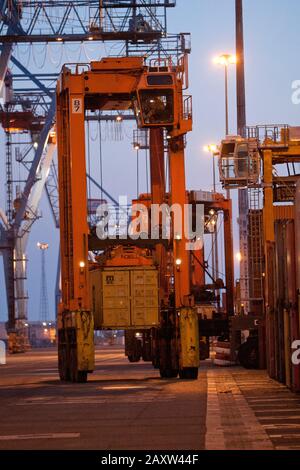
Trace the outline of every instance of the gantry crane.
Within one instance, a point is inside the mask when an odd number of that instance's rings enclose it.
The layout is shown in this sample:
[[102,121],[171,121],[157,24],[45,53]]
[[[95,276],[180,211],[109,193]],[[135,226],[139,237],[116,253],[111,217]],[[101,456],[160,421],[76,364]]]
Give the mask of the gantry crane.
[[243,189],[249,198],[248,218],[249,222],[248,241],[248,267],[250,275],[249,286],[251,311],[246,316],[243,311],[234,319],[236,329],[248,330],[251,323],[256,334],[251,336],[243,348],[247,357],[259,354],[259,363],[262,368],[267,366],[270,376],[288,385],[296,391],[300,390],[300,381],[299,366],[291,363],[291,345],[295,339],[299,337],[299,287],[300,283],[299,272],[299,194],[300,176],[299,172],[300,154],[300,128],[277,124],[246,127],[246,136],[228,137],[222,141],[220,149],[220,177],[224,187],[231,189]]
[[[101,241],[91,236],[87,221],[86,171],[85,154],[85,111],[90,110],[134,110],[139,128],[150,128],[152,145],[151,160],[151,175],[152,201],[159,202],[167,199],[160,170],[163,151],[162,130],[166,129],[168,133],[169,149],[170,189],[169,202],[178,205],[183,209],[187,201],[185,181],[184,142],[185,134],[192,129],[191,96],[183,97],[183,91],[185,74],[184,61],[175,66],[171,64],[158,62],[146,66],[142,57],[126,58],[107,58],[97,62],[92,62],[88,68],[82,71],[78,65],[74,70],[64,67],[57,86],[57,119],[61,237],[62,299],[58,320],[59,366],[61,379],[78,382],[85,381],[88,373],[94,370],[94,319],[96,307],[92,304],[88,253],[92,244],[101,248]],[[165,252],[161,238],[147,241],[152,250],[152,267],[158,266],[159,290],[158,305],[158,318],[159,366],[162,377],[175,377],[179,374],[181,378],[197,378],[199,359],[198,319],[191,292],[190,273],[190,254],[186,247],[188,241],[185,234],[177,233],[172,218],[171,257],[171,275],[174,285],[171,296],[166,285],[167,268],[164,256]],[[120,278],[119,269],[121,265],[114,265],[114,274],[106,275],[105,282],[112,285]],[[107,240],[108,244],[115,248],[122,244],[117,240]],[[181,215],[182,228],[186,221],[184,209]],[[98,283],[97,289],[103,292],[105,288]],[[137,250],[137,242],[131,242]],[[96,327],[101,328],[99,322]]]
[[[49,133],[54,123],[55,109],[54,89],[52,85],[57,80],[58,72],[32,71],[35,60],[33,50],[33,62],[26,65],[18,59],[18,44],[31,43],[28,47],[32,49],[34,44],[54,42],[58,44],[77,41],[119,41],[119,50],[126,49],[126,55],[135,54],[138,49],[141,55],[151,49],[163,56],[166,51],[177,54],[184,41],[184,36],[166,37],[166,10],[175,6],[177,2],[168,0],[129,0],[123,1],[95,0],[73,1],[63,0],[59,2],[45,1],[0,0],[0,42],[1,46],[0,67],[0,93],[5,102],[1,104],[2,124],[7,122],[8,113],[14,113],[13,120],[21,118],[26,121],[17,129],[11,129],[7,134],[8,163],[7,169],[13,168],[12,153],[16,152],[19,164],[24,166],[29,173],[25,185],[20,182],[16,198],[16,183],[11,172],[7,172],[8,220],[12,214],[12,205],[15,197],[18,201],[12,223],[8,223],[7,215],[0,218],[0,253],[3,255],[8,309],[8,331],[12,338],[23,337],[24,323],[27,319],[26,267],[27,263],[26,246],[31,224],[38,218],[37,211],[41,194],[40,189],[45,188],[56,227],[59,227],[57,181],[57,169],[54,161],[48,159],[53,157],[53,146],[48,144],[49,152],[45,158],[44,151],[48,141]],[[10,98],[4,92],[8,76],[13,79],[14,91]],[[20,132],[29,136],[26,144],[20,145],[18,137]],[[14,65],[17,71],[11,76],[9,69],[10,62]],[[23,216],[27,211],[31,214],[30,224]],[[39,124],[39,128],[33,131],[32,120]],[[12,346],[11,351],[21,351],[19,347]],[[10,344],[16,343],[13,339]]]

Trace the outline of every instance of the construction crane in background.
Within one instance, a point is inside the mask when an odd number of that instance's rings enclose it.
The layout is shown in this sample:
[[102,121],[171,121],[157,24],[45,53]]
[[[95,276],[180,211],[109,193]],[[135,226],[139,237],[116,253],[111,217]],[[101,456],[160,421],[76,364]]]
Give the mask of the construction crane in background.
[[237,332],[244,330],[249,332],[249,336],[239,349],[240,364],[253,367],[255,362],[261,368],[267,367],[270,376],[289,386],[295,391],[299,391],[299,371],[295,364],[291,365],[290,352],[291,339],[299,338],[299,242],[298,238],[299,226],[299,196],[300,128],[287,125],[274,124],[270,125],[246,126],[246,110],[244,64],[243,23],[243,8],[242,0],[236,0],[237,80],[237,96],[238,136],[227,136],[221,143],[219,159],[220,179],[225,189],[237,189],[239,193],[239,222],[240,226],[241,262],[240,298],[236,302],[236,314],[231,323],[231,338],[234,342]]
[[[0,227],[0,250],[4,259],[8,312],[7,330],[12,340],[9,344],[12,352],[22,350],[22,345],[16,346],[16,338],[20,337],[20,344],[25,343],[22,339],[26,333],[24,323],[27,319],[26,267],[27,263],[26,246],[32,224],[39,218],[38,207],[43,189],[45,189],[56,227],[59,227],[59,214],[57,184],[57,166],[55,162],[55,130],[54,126],[56,106],[54,88],[58,74],[57,70],[39,72],[34,55],[34,44],[45,44],[45,62],[48,51],[49,43],[64,44],[71,42],[98,41],[117,44],[114,55],[143,55],[161,57],[180,54],[189,51],[190,46],[189,35],[184,34],[168,36],[166,29],[167,8],[175,7],[176,2],[168,0],[140,0],[124,1],[98,0],[69,2],[0,0],[0,42],[1,46],[0,67],[0,91],[2,98],[0,118],[6,137],[6,214],[2,211]],[[18,53],[18,46],[29,42],[29,51],[33,52],[31,59],[26,66]],[[99,114],[89,119],[112,121],[116,118],[110,114]],[[15,160],[20,167],[14,172]],[[14,67],[14,73],[10,72],[10,67]]]
[[44,243],[38,242],[37,247],[41,252],[41,276],[40,283],[41,281],[40,294],[40,304],[39,317],[41,322],[49,322],[49,304],[47,288],[46,264],[46,252],[49,248],[49,243]]

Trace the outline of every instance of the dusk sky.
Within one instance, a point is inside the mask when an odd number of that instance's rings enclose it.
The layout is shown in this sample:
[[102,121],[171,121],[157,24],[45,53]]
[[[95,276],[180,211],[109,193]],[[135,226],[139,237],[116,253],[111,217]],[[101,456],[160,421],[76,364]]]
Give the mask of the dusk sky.
[[[225,121],[224,100],[224,80],[223,69],[213,64],[212,58],[221,53],[234,52],[235,44],[234,0],[177,0],[177,8],[169,10],[168,28],[170,33],[192,32],[192,51],[189,71],[190,91],[193,96],[194,130],[188,137],[188,145],[186,154],[187,188],[197,190],[212,190],[212,158],[202,150],[206,143],[219,143],[224,136]],[[300,47],[299,21],[300,15],[300,0],[244,0],[244,12],[247,107],[247,121],[249,125],[277,123],[295,125],[300,125],[300,107],[292,103],[292,82],[300,79],[299,55]],[[45,196],[40,207],[44,217],[35,224],[31,234],[28,252],[29,263],[28,267],[29,317],[32,321],[38,319],[40,287],[40,254],[36,247],[37,241],[48,242],[50,246],[47,256],[48,280],[48,291],[50,306],[50,315],[54,319],[54,292],[59,234],[54,226]],[[123,142],[103,142],[103,163],[104,187],[116,198],[121,194],[128,194],[129,198],[136,196],[136,155],[131,146],[132,132],[128,126]],[[235,66],[230,67],[230,132],[236,135],[235,98]],[[2,262],[0,268],[0,321],[6,320],[7,316]],[[0,165],[1,190],[0,195],[0,207],[4,207],[5,148],[1,137],[2,158]],[[103,46],[93,43],[91,47],[93,57],[98,58],[105,54]],[[140,188],[141,193],[146,190],[144,177],[141,173]],[[93,170],[97,173],[97,163]],[[75,46],[71,44],[70,49],[74,50]]]

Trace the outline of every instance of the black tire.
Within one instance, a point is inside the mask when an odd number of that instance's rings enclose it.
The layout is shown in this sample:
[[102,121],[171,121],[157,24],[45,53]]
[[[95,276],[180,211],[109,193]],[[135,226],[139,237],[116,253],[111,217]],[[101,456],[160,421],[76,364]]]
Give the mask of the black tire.
[[140,356],[130,355],[128,357],[129,362],[132,363],[138,363],[140,360],[141,359]]
[[199,346],[200,361],[205,360],[209,358],[209,345],[202,341],[200,341]]
[[197,380],[198,378],[198,368],[184,368],[179,371],[179,375],[180,379],[185,380]]
[[254,369],[259,369],[259,346],[257,337],[249,337],[247,341],[240,346],[238,353],[238,359],[240,364],[245,368],[249,370]]
[[77,381],[77,352],[76,347],[71,347],[70,350],[70,378],[71,382],[76,383]]
[[89,372],[85,371],[78,370],[77,357],[77,351],[76,347],[72,347],[70,351],[70,377],[72,382],[75,383],[86,383],[87,381],[87,377],[88,373]]
[[177,378],[178,374],[178,370],[172,369],[160,369],[160,374],[161,378],[165,379],[176,378]]
[[152,360],[152,364],[154,368],[155,369],[159,369],[160,367],[160,363],[159,358],[155,358],[153,359]]
[[70,381],[70,371],[67,362],[67,352],[65,344],[64,346],[59,346],[58,357],[58,367],[60,379],[62,381]]
[[87,382],[88,372],[86,371],[77,371],[77,383],[85,383]]

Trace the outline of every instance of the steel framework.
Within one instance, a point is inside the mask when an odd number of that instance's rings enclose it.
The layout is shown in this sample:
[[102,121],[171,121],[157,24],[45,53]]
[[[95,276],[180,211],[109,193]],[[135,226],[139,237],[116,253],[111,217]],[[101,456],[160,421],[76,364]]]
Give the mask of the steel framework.
[[[0,105],[2,125],[5,129],[5,121],[9,120],[6,136],[7,146],[7,217],[2,213],[0,220],[0,251],[3,255],[8,308],[8,332],[15,334],[17,330],[24,331],[24,323],[27,318],[27,294],[25,289],[27,260],[26,253],[26,246],[31,226],[39,218],[38,207],[43,188],[45,189],[53,217],[55,226],[59,228],[59,216],[57,182],[57,168],[53,141],[50,134],[54,132],[55,110],[54,89],[59,70],[37,70],[33,60],[26,65],[18,53],[18,46],[28,42],[31,53],[34,43],[42,44],[93,41],[102,41],[115,46],[113,55],[142,55],[160,62],[173,56],[173,62],[177,64],[182,53],[190,52],[190,38],[188,34],[167,36],[167,10],[176,6],[176,0],[100,0],[52,1],[0,0],[0,94],[2,98]],[[16,131],[12,125],[17,114],[25,113],[24,117],[31,115],[31,126]],[[13,168],[14,158],[23,168],[26,175],[22,181],[14,179]],[[89,116],[88,120],[115,120],[114,113],[99,113],[99,115]],[[59,276],[57,276],[56,296],[59,296]],[[13,210],[15,198],[19,201]],[[130,114],[123,119],[133,119]],[[9,72],[13,66],[13,73]]]
[[[34,42],[49,42],[58,40],[69,41],[83,41],[92,38],[103,41],[111,40],[150,41],[161,36],[166,30],[166,9],[176,5],[176,1],[166,0],[127,0],[119,1],[107,0],[44,1],[20,1],[2,1],[0,13],[2,18],[1,43]],[[19,32],[10,31],[11,21],[18,23]]]

